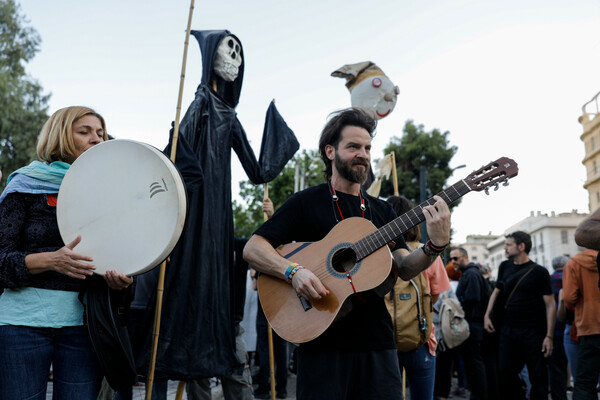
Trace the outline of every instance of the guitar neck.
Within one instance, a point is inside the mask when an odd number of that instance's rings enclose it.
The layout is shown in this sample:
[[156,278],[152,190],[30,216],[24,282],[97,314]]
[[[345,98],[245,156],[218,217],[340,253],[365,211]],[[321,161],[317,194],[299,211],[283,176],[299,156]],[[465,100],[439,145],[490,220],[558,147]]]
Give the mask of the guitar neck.
[[[405,232],[424,221],[425,219],[423,212],[423,208],[434,204],[435,200],[430,198],[404,214],[400,216],[384,226],[356,242],[351,247],[356,256],[356,261],[363,259],[380,248],[386,245],[399,237]],[[472,190],[463,179],[438,194],[449,205]]]

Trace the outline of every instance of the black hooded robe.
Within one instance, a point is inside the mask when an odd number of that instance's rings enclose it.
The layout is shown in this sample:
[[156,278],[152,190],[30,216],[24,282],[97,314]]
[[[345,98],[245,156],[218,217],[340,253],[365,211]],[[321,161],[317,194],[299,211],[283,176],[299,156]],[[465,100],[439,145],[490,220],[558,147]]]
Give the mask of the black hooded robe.
[[[180,135],[192,150],[203,172],[203,186],[198,188],[187,187],[188,207],[186,222],[182,236],[172,255],[166,271],[159,339],[155,370],[155,380],[188,380],[206,377],[229,375],[240,362],[236,359],[230,287],[233,264],[234,240],[233,214],[231,204],[231,148],[235,151],[249,179],[256,184],[267,182],[275,178],[300,146],[272,102],[268,110],[261,148],[260,159],[258,163],[235,111],[240,95],[244,69],[243,62],[235,82],[226,82],[212,72],[216,50],[223,38],[232,34],[225,30],[192,31],[201,47],[203,75],[194,100],[180,123]],[[136,361],[139,374],[146,377],[151,353],[152,333],[148,331]],[[149,304],[149,315],[153,315],[155,304]],[[213,79],[217,84],[217,92],[212,87]]]

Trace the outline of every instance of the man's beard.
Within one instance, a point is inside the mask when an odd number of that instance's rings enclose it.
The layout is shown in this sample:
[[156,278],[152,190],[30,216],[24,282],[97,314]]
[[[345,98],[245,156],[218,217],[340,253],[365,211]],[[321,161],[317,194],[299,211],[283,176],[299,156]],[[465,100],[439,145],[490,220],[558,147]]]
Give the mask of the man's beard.
[[[334,159],[336,169],[341,176],[349,181],[354,183],[358,183],[362,185],[366,180],[368,176],[369,172],[370,165],[366,160],[362,159],[355,159],[347,161],[342,160],[336,153]],[[363,165],[366,167],[363,169],[354,170],[352,167],[355,165]]]

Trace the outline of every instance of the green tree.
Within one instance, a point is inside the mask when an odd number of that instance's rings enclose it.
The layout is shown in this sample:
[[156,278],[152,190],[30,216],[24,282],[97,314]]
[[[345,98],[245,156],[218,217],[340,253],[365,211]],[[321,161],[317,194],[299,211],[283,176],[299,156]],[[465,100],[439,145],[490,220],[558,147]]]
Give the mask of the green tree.
[[[276,209],[284,203],[296,191],[325,182],[322,172],[324,167],[317,150],[304,150],[295,155],[277,177],[269,183],[268,194]],[[236,235],[243,237],[249,237],[264,221],[262,206],[265,190],[264,185],[255,185],[250,180],[240,182],[240,195],[243,199],[243,203],[233,200],[234,223]]]
[[[399,137],[393,137],[384,150],[385,155],[394,150],[397,172],[399,193],[411,200],[415,204],[420,204],[420,170],[422,165],[427,172],[426,185],[428,198],[440,192],[445,187],[447,180],[452,174],[452,169],[449,164],[457,150],[456,146],[450,146],[448,141],[449,131],[442,132],[437,128],[427,133],[423,125],[415,125],[412,120],[407,120],[403,129],[403,135]],[[380,197],[387,197],[393,194],[393,185],[391,180],[383,180]]]
[[33,59],[34,55],[38,52],[41,40],[39,35],[33,27],[28,26],[28,22],[20,12],[20,6],[13,0],[0,0],[0,169],[3,175],[0,185],[0,190],[4,188],[6,179],[11,172],[36,158],[35,150],[37,137],[42,125],[48,117],[48,101],[51,95],[42,93],[42,88],[37,81],[28,75],[25,70],[25,64]]

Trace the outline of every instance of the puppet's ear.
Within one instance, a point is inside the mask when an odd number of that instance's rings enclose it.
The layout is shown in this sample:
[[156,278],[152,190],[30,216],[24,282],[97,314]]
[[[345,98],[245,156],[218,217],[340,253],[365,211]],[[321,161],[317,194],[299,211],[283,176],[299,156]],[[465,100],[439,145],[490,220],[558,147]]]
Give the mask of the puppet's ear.
[[363,71],[367,68],[374,64],[369,61],[362,62],[353,64],[347,64],[339,68],[331,73],[331,76],[336,77],[344,78],[348,80],[354,79]]

